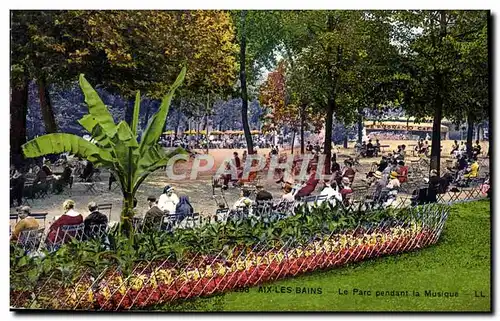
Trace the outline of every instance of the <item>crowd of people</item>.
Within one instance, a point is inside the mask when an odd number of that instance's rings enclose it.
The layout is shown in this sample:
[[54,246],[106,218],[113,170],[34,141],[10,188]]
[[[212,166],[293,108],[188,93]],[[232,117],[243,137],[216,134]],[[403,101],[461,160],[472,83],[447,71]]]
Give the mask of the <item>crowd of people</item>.
[[[208,144],[209,149],[239,149],[246,148],[246,141],[243,135],[230,134],[226,135],[205,135],[201,134],[198,136],[191,136],[185,135],[177,138],[173,135],[166,135],[160,139],[160,144],[166,147],[182,147],[185,149],[206,149]],[[260,135],[253,135],[254,148],[271,148],[274,144],[273,137],[266,135],[258,134]],[[282,146],[284,143],[283,137],[278,136],[277,144]]]

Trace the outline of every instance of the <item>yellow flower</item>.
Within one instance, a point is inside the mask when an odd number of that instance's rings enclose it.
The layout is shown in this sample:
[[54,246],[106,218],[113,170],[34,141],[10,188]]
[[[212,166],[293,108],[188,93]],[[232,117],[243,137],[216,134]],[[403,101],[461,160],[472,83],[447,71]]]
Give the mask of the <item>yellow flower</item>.
[[101,292],[104,297],[104,298],[109,299],[111,297],[111,293],[108,287],[107,286],[103,288],[102,287]]
[[127,290],[125,286],[123,285],[121,285],[118,291],[119,291],[120,294],[125,295],[125,294]]
[[213,276],[213,272],[211,266],[207,266],[205,270],[205,274],[207,277],[211,277]]
[[224,266],[220,265],[217,270],[217,274],[220,276],[224,276],[226,273],[226,268]]

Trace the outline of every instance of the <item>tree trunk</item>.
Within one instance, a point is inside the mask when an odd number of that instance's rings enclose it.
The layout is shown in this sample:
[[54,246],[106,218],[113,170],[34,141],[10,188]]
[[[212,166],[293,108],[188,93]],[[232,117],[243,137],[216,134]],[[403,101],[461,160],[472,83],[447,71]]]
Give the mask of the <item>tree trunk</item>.
[[467,139],[466,141],[467,155],[469,158],[472,157],[472,150],[474,125],[472,112],[471,114],[470,112],[467,117],[468,128],[467,129]]
[[360,145],[362,143],[363,135],[363,115],[362,115],[360,110],[358,110],[358,137],[357,141]]
[[21,164],[23,159],[22,150],[21,146],[26,142],[26,122],[29,88],[29,83],[26,79],[20,87],[11,87],[10,112],[11,123],[10,124],[10,137],[11,159],[11,164],[16,165],[16,166]]
[[293,130],[292,135],[291,146],[292,144],[291,149],[291,154],[295,153],[294,152],[294,148],[295,136],[296,132],[297,131]]
[[343,143],[343,146],[346,150],[348,147],[348,135],[347,130],[346,132]]
[[305,108],[302,108],[301,113],[301,122],[300,129],[301,149],[301,154],[304,154],[305,152],[304,132],[305,122]]
[[241,84],[242,114],[242,120],[244,133],[247,146],[248,153],[249,155],[253,154],[253,143],[251,134],[248,122],[248,98],[246,78],[246,36],[245,31],[246,15],[246,11],[242,9],[241,16],[241,29],[240,52],[240,80]]
[[[444,92],[443,83],[443,75],[439,70],[436,75],[436,81],[438,89],[436,97],[434,114],[432,140],[430,169],[435,169],[440,176],[440,152],[441,130],[442,111],[443,105],[443,90]],[[442,40],[446,35],[446,13],[442,10],[440,13],[440,35],[438,43],[438,47],[441,46]]]
[[57,126],[53,110],[53,107],[51,103],[50,96],[47,83],[43,77],[38,78],[38,90],[41,112],[44,122],[45,131],[47,134],[52,133],[57,133]]
[[325,173],[330,175],[331,163],[331,152],[332,138],[333,118],[333,114],[336,107],[335,98],[330,98],[328,102],[326,119],[325,126],[324,150],[325,158],[325,167],[326,165]]

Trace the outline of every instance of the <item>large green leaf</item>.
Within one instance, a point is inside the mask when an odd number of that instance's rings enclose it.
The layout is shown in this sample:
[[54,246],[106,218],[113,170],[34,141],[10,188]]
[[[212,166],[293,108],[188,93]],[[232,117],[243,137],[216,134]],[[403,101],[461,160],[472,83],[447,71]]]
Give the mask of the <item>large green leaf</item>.
[[[91,133],[94,125],[99,124],[102,128],[108,137],[111,138],[116,134],[116,126],[114,120],[112,116],[105,105],[100,98],[98,94],[88,82],[85,78],[83,74],[81,74],[79,79],[79,83],[83,93],[85,97],[85,101],[89,109],[90,115],[82,118],[84,124],[80,123]],[[92,116],[93,118],[93,122],[89,121],[92,119],[89,116]],[[92,126],[90,129],[85,126]]]
[[133,116],[132,127],[131,129],[135,139],[137,136],[137,127],[139,118],[140,106],[140,91],[137,91],[135,100]]
[[147,149],[151,148],[155,144],[157,143],[163,131],[166,119],[171,102],[176,89],[180,86],[184,79],[186,73],[186,69],[184,66],[179,75],[174,83],[171,87],[169,92],[163,99],[158,112],[153,115],[147,127],[142,136],[140,146],[140,154],[143,155]]
[[113,158],[109,152],[100,148],[94,144],[76,135],[64,133],[56,133],[52,134],[49,134],[38,137],[28,142],[22,146],[23,152],[26,157],[29,158],[39,157],[51,154],[58,154],[66,152],[70,153],[72,155],[79,156],[87,159],[96,165],[100,165],[111,166],[113,162]]

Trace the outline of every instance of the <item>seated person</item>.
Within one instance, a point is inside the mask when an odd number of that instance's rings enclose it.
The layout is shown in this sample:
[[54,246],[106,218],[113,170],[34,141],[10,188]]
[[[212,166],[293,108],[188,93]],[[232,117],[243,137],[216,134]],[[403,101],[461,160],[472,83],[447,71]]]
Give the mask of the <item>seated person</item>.
[[166,185],[158,201],[158,207],[163,211],[169,213],[174,213],[175,211],[176,206],[179,202],[179,198],[178,197],[174,192],[174,188],[169,185]]
[[430,176],[428,185],[427,196],[427,202],[429,203],[433,203],[437,202],[437,195],[439,190],[440,180],[440,179],[437,173],[437,170],[434,169],[430,171]]
[[57,193],[61,193],[63,190],[64,186],[68,186],[68,184],[71,188],[72,180],[72,170],[70,165],[66,163],[64,163],[64,169],[62,175],[56,178],[54,182],[54,191]]
[[310,176],[305,185],[305,186],[300,189],[295,196],[295,199],[299,199],[305,196],[309,196],[314,191],[316,187],[319,182],[319,180],[316,176],[316,169],[312,169],[311,172]]
[[[101,232],[102,229],[103,231],[108,223],[108,217],[105,215],[99,212],[99,208],[95,202],[89,202],[88,207],[90,214],[84,219],[84,223],[85,227],[84,230],[86,236],[90,237]],[[96,229],[98,225],[99,229],[100,230],[96,230]]]
[[159,230],[163,223],[163,219],[165,214],[158,206],[158,202],[154,196],[149,196],[147,199],[149,210],[145,213],[144,218],[143,229],[146,231]]
[[252,160],[251,168],[250,167],[249,169],[248,178],[243,178],[243,171],[240,172],[239,177],[238,184],[240,185],[244,185],[242,184],[247,183],[254,182],[257,178],[257,176],[258,172],[254,170],[253,171],[250,169],[252,168],[256,168],[258,165],[258,160],[254,159],[255,160]]
[[263,185],[259,184],[256,186],[257,192],[255,200],[258,205],[260,203],[258,202],[267,201],[271,201],[273,198],[272,194],[264,189]]
[[350,183],[353,183],[355,176],[356,172],[355,171],[352,167],[352,163],[346,160],[344,163],[345,165],[342,175],[343,179],[345,177],[349,179]]
[[458,152],[459,148],[459,146],[457,140],[455,140],[451,148],[450,156],[451,155],[455,155],[455,152]]
[[479,143],[479,140],[476,140],[476,144],[473,147],[473,151],[472,149],[473,155],[473,157],[478,157],[480,155],[481,151],[481,147]]
[[350,203],[350,197],[353,192],[353,191],[350,185],[351,185],[350,181],[347,177],[343,177],[345,178],[342,178],[342,183],[340,192],[342,199],[343,204],[347,207]]
[[373,175],[373,176],[376,180],[372,183],[375,188],[375,189],[372,196],[374,201],[375,200],[379,200],[382,194],[382,190],[386,188],[388,182],[387,180],[387,176],[383,175],[380,171],[376,171]]
[[407,182],[408,178],[408,166],[405,165],[404,161],[399,161],[398,164],[398,170],[397,170],[399,182],[402,183],[403,183]]
[[400,149],[397,155],[395,155],[395,158],[398,160],[404,160],[406,156],[406,145],[402,144]]
[[375,146],[372,144],[372,140],[370,138],[369,141],[366,147],[366,156],[372,158],[370,157],[374,157],[375,150]]
[[249,198],[251,194],[250,190],[246,189],[243,189],[240,194],[240,198],[235,202],[233,206],[233,210],[249,210],[252,204],[253,203],[251,199]]
[[477,159],[474,159],[472,163],[468,169],[467,172],[463,177],[468,179],[469,178],[477,178],[478,176],[479,169],[479,165],[477,161]]
[[388,160],[386,156],[382,156],[382,158],[379,163],[375,163],[376,167],[377,165],[376,171],[382,172],[387,168],[389,164]]
[[34,230],[39,228],[39,224],[35,218],[29,216],[31,211],[30,207],[28,206],[22,206],[18,214],[20,220],[17,223],[11,236],[11,241],[17,241],[19,236],[20,235],[22,231],[29,230]]
[[54,221],[49,228],[47,239],[48,245],[61,242],[65,243],[70,240],[73,235],[67,234],[60,227],[74,225],[79,225],[83,223],[83,216],[74,210],[75,202],[71,200],[66,200],[63,205],[64,214]]
[[398,178],[398,173],[393,171],[393,172],[390,173],[390,177],[389,181],[387,185],[387,188],[391,190],[397,190],[400,186],[400,182]]
[[[328,182],[324,182],[324,187],[322,191],[320,192],[320,196],[326,196],[328,201],[334,206],[335,206],[337,201],[342,203],[342,196],[338,189],[338,185],[334,182],[330,183]],[[318,205],[319,205],[321,201],[318,201]]]
[[86,164],[82,174],[80,176],[81,179],[85,181],[86,181],[90,180],[94,170],[94,167],[91,161],[86,161]]
[[367,157],[367,153],[366,155],[367,149],[367,145],[365,141],[363,141],[361,146],[360,155],[362,157]]
[[191,204],[190,204],[188,195],[181,195],[179,199],[179,203],[176,206],[175,212],[177,221],[180,222],[189,216],[193,216],[194,210]]
[[291,185],[285,185],[283,189],[283,196],[282,194],[281,201],[284,202],[292,202],[295,200],[293,192],[293,189]]

